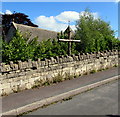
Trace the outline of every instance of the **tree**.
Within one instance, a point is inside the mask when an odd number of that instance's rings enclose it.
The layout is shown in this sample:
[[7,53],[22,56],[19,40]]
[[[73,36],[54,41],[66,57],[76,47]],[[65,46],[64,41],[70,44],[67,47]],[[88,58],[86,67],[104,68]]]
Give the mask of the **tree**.
[[29,18],[28,19],[28,15],[23,14],[25,13],[19,13],[15,12],[12,14],[3,14],[2,17],[3,33],[3,35],[6,35],[10,27],[13,20],[14,20],[15,23],[22,24],[35,27],[39,27],[37,25],[33,24]]
[[61,55],[66,55],[66,49],[65,51],[66,47],[65,49],[66,44],[65,43],[59,44],[57,40],[55,39],[51,39],[45,40],[41,42],[38,42],[37,39],[38,39],[37,37],[28,42],[28,38],[22,35],[19,31],[20,30],[17,30],[12,40],[8,43],[3,40],[2,45],[2,58],[3,62],[8,63],[11,61],[17,62],[18,60],[25,61],[29,59],[36,60],[39,58],[42,59],[53,57]]
[[49,40],[45,40],[41,42],[40,42],[36,48],[34,55],[34,60],[38,59],[39,57],[41,59],[53,57],[61,55],[66,55],[67,53],[66,48],[66,44],[64,43],[60,43],[55,39],[47,39]]
[[87,52],[101,51],[107,49],[107,50],[115,48],[114,47],[115,42],[118,42],[114,40],[116,40],[116,39],[114,35],[114,31],[111,29],[110,24],[106,22],[99,18],[94,18],[93,14],[87,9],[83,14],[84,15],[80,15],[80,19],[77,21],[76,28],[77,28],[75,36],[76,39],[80,39],[81,41],[81,42],[79,45],[78,43],[76,48],[78,51]]
[[6,43],[3,39],[2,46],[2,58],[3,62],[9,63],[7,62],[12,61],[17,62],[19,60],[25,61],[29,59],[33,59],[35,50],[37,46],[37,38],[33,39],[34,40],[29,43],[27,43],[27,38],[24,38],[20,32],[18,30],[15,34],[15,35],[12,40],[8,43]]

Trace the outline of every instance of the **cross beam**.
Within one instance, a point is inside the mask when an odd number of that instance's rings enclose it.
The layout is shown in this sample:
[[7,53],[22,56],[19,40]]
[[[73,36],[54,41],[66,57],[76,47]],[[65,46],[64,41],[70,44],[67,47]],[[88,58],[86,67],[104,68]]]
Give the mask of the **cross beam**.
[[66,39],[58,39],[59,41],[64,42],[68,42],[68,55],[71,55],[71,42],[80,42],[80,40],[76,40]]
[[59,41],[66,42],[80,42],[80,40],[76,40],[66,39],[59,39]]
[[58,39],[58,41],[67,42],[68,42],[68,55],[71,55],[71,42],[80,42],[80,40],[73,40],[72,41],[71,36],[70,32],[71,34],[70,26],[68,26],[67,30],[68,28],[68,39]]

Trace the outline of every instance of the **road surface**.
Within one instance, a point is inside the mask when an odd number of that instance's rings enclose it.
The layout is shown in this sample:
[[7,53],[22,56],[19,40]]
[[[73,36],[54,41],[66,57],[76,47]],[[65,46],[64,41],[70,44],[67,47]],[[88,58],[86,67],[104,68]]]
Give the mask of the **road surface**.
[[[72,97],[72,99],[66,101],[62,101],[55,104],[50,105],[45,108],[41,108],[33,112],[26,114],[29,115],[118,115],[118,90],[120,91],[118,87],[118,81],[115,81],[110,83],[99,87],[84,93],[80,94],[76,96]],[[120,85],[120,82],[119,83]]]

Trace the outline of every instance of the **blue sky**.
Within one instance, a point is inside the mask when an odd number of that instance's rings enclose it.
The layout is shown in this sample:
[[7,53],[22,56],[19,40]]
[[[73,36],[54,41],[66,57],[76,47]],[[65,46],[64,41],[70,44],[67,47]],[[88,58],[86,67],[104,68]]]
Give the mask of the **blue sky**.
[[107,22],[110,22],[112,29],[117,30],[118,30],[118,4],[114,2],[15,2],[3,2],[2,7],[2,12],[11,13],[14,11],[23,13],[27,14],[32,21],[33,22],[39,25],[40,28],[56,31],[64,30],[66,28],[68,20],[72,21],[71,22],[71,26],[74,30],[75,28],[75,23],[78,18],[78,13],[82,14],[83,11],[87,8],[89,8],[93,14],[95,18],[100,17]]

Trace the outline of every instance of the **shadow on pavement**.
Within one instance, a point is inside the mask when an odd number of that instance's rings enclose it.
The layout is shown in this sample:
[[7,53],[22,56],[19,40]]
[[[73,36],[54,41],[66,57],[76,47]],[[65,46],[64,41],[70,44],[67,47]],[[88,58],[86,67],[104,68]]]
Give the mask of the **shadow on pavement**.
[[105,116],[112,117],[120,117],[120,115],[107,115]]

